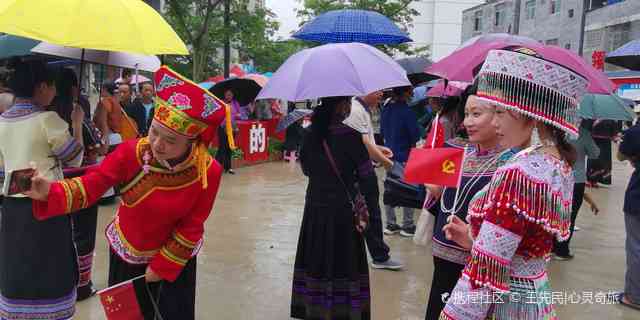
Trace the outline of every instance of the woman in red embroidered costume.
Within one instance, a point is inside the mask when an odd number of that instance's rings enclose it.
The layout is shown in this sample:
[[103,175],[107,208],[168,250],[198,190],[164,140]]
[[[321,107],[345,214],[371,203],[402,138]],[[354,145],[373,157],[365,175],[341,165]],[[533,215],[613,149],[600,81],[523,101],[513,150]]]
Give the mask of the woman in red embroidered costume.
[[[165,319],[195,319],[196,256],[203,241],[204,223],[210,214],[218,189],[223,168],[212,158],[206,148],[208,140],[224,118],[227,107],[223,102],[185,78],[163,66],[155,75],[157,94],[155,104],[157,110],[148,137],[123,143],[97,167],[83,176],[54,183],[40,176],[34,178],[32,190],[27,193],[34,200],[34,214],[37,219],[43,220],[77,211],[92,205],[110,188],[116,185],[121,185],[122,201],[113,222],[106,228],[106,236],[111,248],[109,279],[110,286],[144,274],[154,299],[158,299],[159,311]],[[143,310],[146,318],[154,319],[153,310]]]
[[469,205],[468,224],[454,216],[444,228],[447,238],[470,250],[470,256],[459,280],[440,316],[441,319],[556,319],[546,265],[553,248],[553,239],[563,240],[569,236],[573,182],[571,166],[575,160],[575,152],[565,139],[566,134],[577,136],[577,109],[580,98],[586,90],[587,82],[583,77],[560,65],[539,58],[530,49],[520,49],[513,51],[491,50],[478,76],[478,98],[496,105],[496,114],[493,121],[503,146],[520,150],[514,157],[496,171],[489,184],[474,196]]

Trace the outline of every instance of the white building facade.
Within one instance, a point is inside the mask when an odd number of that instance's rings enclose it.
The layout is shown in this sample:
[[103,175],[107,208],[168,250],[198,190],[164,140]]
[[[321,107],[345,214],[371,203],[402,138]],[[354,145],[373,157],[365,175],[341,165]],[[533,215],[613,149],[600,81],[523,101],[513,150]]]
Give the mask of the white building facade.
[[448,55],[460,45],[462,37],[461,33],[462,29],[462,12],[467,9],[485,2],[482,0],[417,0],[410,5],[421,14],[418,16],[414,17],[413,26],[409,31],[411,37],[414,41],[413,45],[418,46],[429,46],[432,60],[436,61]]

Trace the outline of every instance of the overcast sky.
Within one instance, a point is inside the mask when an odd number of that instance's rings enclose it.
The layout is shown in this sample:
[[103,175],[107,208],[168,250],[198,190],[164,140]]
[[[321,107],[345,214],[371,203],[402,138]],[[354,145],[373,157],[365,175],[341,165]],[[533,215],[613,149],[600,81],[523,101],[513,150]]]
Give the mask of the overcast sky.
[[301,5],[298,1],[294,0],[266,0],[266,6],[270,9],[277,15],[276,19],[280,24],[280,28],[276,35],[286,39],[290,38],[290,33],[298,29],[298,18],[297,20],[295,9],[301,7]]

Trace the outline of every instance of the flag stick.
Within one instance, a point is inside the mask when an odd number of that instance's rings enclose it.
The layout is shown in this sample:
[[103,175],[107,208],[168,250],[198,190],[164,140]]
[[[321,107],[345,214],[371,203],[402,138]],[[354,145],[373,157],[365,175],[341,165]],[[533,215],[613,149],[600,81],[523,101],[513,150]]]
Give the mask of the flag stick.
[[462,168],[460,168],[456,191],[455,193],[453,206],[452,209],[451,215],[455,215],[458,200],[459,192],[461,188],[461,180],[465,161],[467,150],[467,145],[465,145],[463,153],[463,157],[461,163]]
[[434,120],[435,124],[433,128],[433,135],[431,143],[431,147],[432,149],[435,148],[435,144],[436,140],[438,127],[439,121],[439,113],[438,111]]

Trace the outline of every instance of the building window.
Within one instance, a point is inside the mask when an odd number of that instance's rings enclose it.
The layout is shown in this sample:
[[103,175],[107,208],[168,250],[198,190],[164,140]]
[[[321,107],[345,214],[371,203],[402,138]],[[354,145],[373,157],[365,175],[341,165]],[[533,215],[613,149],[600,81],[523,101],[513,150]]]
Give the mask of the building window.
[[568,12],[568,16],[569,18],[573,18],[574,16],[574,9],[570,9]]
[[504,24],[505,16],[505,6],[504,4],[500,4],[495,6],[495,24],[496,26],[500,26]]
[[606,51],[610,52],[620,47],[625,44],[631,40],[630,37],[631,25],[628,21],[627,23],[618,24],[607,28],[607,33],[605,37],[607,42]]
[[556,38],[554,39],[552,39],[546,40],[545,44],[548,45],[553,45],[557,46],[559,42],[560,41]]
[[566,49],[570,50],[571,49],[571,45],[572,44],[569,43],[565,44],[564,48],[565,46],[565,50]]
[[555,14],[559,12],[560,12],[561,6],[561,0],[551,0],[549,1],[550,5],[550,14]]
[[530,0],[525,3],[525,18],[528,20],[534,19],[535,18],[536,0]]
[[482,27],[482,11],[476,11],[474,15],[474,31],[481,31]]

